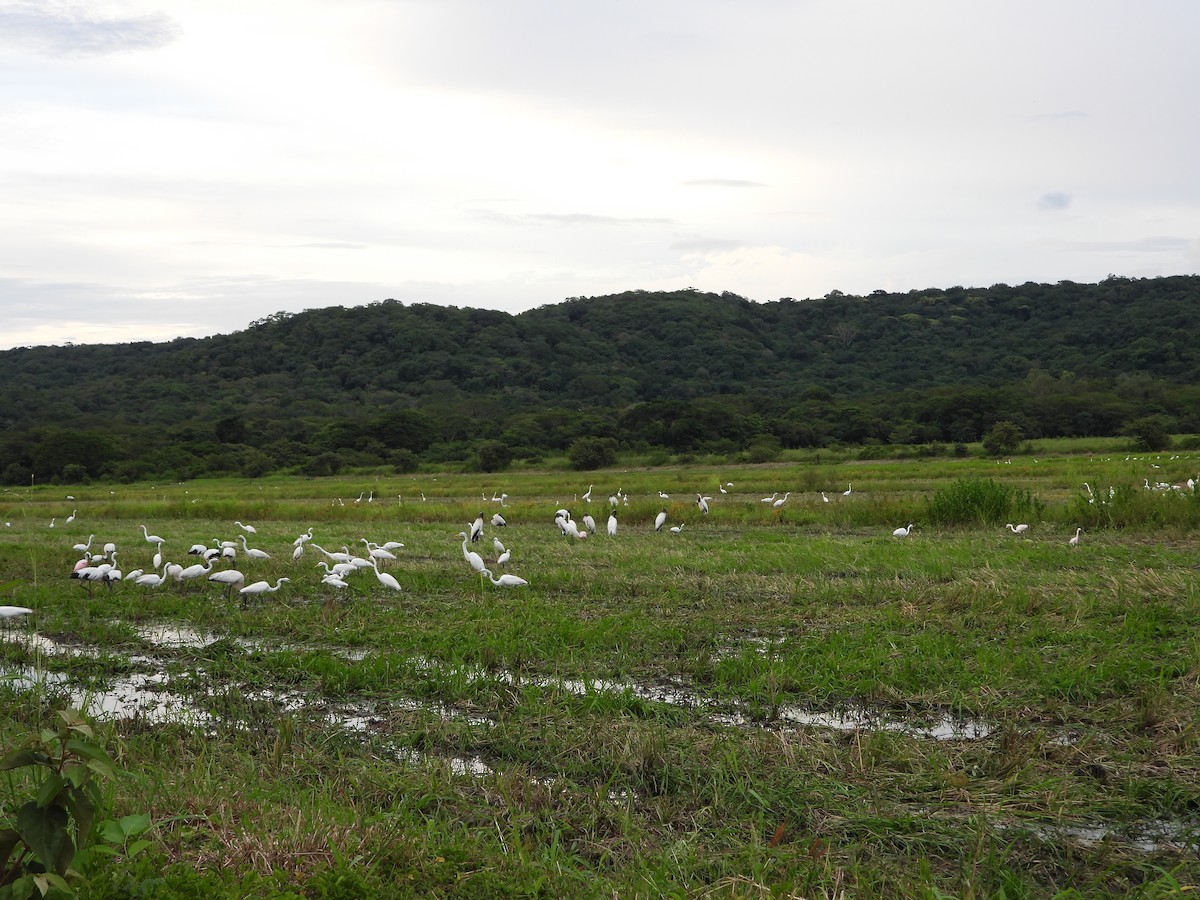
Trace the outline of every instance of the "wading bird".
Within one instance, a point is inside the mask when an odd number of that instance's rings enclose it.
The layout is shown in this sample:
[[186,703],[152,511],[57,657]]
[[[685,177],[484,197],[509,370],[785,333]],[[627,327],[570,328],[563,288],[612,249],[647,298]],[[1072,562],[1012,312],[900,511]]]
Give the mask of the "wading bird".
[[10,619],[25,615],[33,614],[33,610],[29,608],[16,606],[6,606],[0,606],[0,618]]
[[909,537],[914,527],[914,525],[910,523],[907,527],[908,528],[902,527],[896,529],[891,533],[896,537]]
[[147,543],[160,544],[165,542],[163,538],[157,535],[151,535],[148,531],[147,527],[144,524],[140,526],[144,534],[144,538]]
[[664,506],[656,517],[655,522],[655,531],[661,531],[661,530],[667,519],[667,511]]
[[611,512],[607,522],[607,532],[610,537],[614,537],[617,533],[618,523],[615,508]]
[[852,494],[852,483],[848,483],[848,487],[846,491],[842,492],[842,495],[848,497]]
[[226,588],[226,595],[231,594],[234,589],[240,590],[245,585],[244,574],[236,569],[229,569],[216,572],[209,575],[207,580],[211,582],[224,585]]
[[684,522],[679,525],[670,527],[670,531],[675,534],[681,533],[684,528]]
[[708,501],[712,499],[711,497],[705,497],[698,493],[696,502],[698,507],[704,515],[709,515],[709,508]]
[[372,558],[373,568],[378,581],[386,587],[396,591],[401,591],[401,586],[395,577],[388,573],[379,571],[378,562],[375,558]]
[[245,535],[240,535],[244,554],[249,557],[255,559],[271,559],[270,555],[266,552],[259,549],[248,547],[247,540]]
[[485,572],[486,566],[481,556],[477,553],[468,549],[468,534],[460,531],[459,536],[463,538],[462,547],[464,558],[473,569],[477,572]]
[[482,569],[481,574],[486,575],[493,585],[504,587],[516,587],[528,585],[528,581],[518,576],[512,574],[506,573],[496,578],[491,571],[487,569]]
[[1029,524],[1020,524],[1016,525],[1009,523],[1005,526],[1015,534],[1021,534],[1026,532],[1029,528]]
[[484,524],[483,514],[481,510],[471,525],[470,536],[471,543],[481,541]]
[[288,577],[282,577],[277,580],[276,584],[272,586],[266,581],[258,581],[244,587],[239,590],[239,594],[243,596],[257,595],[264,593],[277,591],[283,583],[291,581]]
[[243,529],[246,533],[251,534],[256,534],[256,528],[250,525],[246,525],[240,522],[235,520],[234,524]]
[[790,495],[790,492],[786,492],[784,496],[776,501],[772,504],[773,508],[779,509],[785,504],[787,500]]
[[1068,541],[1071,546],[1075,546],[1079,545],[1082,528],[1077,528],[1075,535]]
[[498,512],[491,517],[491,524],[495,527],[507,527],[507,522]]

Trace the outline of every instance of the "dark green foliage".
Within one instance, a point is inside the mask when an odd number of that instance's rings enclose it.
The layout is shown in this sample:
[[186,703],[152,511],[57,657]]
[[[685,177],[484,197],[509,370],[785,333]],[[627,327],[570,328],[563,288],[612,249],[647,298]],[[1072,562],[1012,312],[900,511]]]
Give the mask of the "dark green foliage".
[[1160,415],[1153,415],[1139,418],[1130,423],[1122,430],[1122,434],[1128,436],[1132,439],[1133,449],[1139,451],[1159,451],[1169,449],[1173,440],[1171,436],[1173,423],[1168,417]]
[[1008,485],[990,479],[965,478],[955,480],[950,485],[935,492],[929,503],[928,514],[930,521],[940,525],[991,525],[1004,524],[1012,512],[1014,505],[1014,489]]
[[616,442],[610,438],[591,437],[579,439],[572,444],[568,451],[568,456],[573,468],[577,470],[589,470],[611,465],[615,460]]
[[508,467],[512,460],[512,454],[508,445],[500,441],[486,441],[479,445],[479,470],[486,472],[493,472],[500,471]]
[[[8,484],[103,477],[184,479],[207,473],[258,474],[297,466],[308,472],[389,464],[395,451],[416,454],[418,461],[473,466],[482,440],[500,440],[521,460],[564,451],[579,439],[604,434],[622,449],[729,455],[746,451],[765,434],[785,449],[843,444],[967,444],[993,433],[999,422],[1011,422],[1026,438],[1116,435],[1137,419],[1164,416],[1182,430],[1200,430],[1200,343],[1185,340],[1200,294],[1200,275],[1165,278],[941,289],[755,303],[738,296],[689,290],[577,298],[518,314],[386,301],[353,308],[335,307],[267,317],[240,333],[154,344],[18,348],[0,353],[0,471]],[[309,463],[324,451],[338,454],[338,465]]]
[[1011,454],[1016,451],[1024,437],[1022,430],[1013,422],[1005,420],[996,423],[984,437],[982,443],[986,452],[995,456]]

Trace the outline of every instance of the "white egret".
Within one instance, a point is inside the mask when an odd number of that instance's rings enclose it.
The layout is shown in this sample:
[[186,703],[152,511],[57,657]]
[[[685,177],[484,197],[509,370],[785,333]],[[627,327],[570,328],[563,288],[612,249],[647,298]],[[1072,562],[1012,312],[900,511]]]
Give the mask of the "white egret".
[[1016,525],[1009,523],[1005,526],[1015,534],[1021,534],[1026,532],[1030,526],[1024,523]]
[[770,497],[766,497],[762,498],[760,502],[769,503],[773,503],[778,496],[778,492],[774,492]]
[[393,590],[400,591],[401,587],[399,583],[395,577],[388,573],[379,571],[378,562],[375,558],[372,558],[373,568],[378,581],[383,585]]
[[48,526],[50,528],[54,528],[55,526],[56,517],[52,517],[52,518]]
[[902,527],[896,529],[891,533],[896,537],[908,537],[915,526],[911,522],[906,528]]
[[666,493],[662,491],[658,491],[658,496],[662,499],[670,499],[670,496]]
[[497,557],[497,564],[502,565],[507,563],[511,555],[511,550],[506,549]]
[[582,495],[582,498],[585,502],[590,503],[591,493],[594,486],[595,485],[589,484],[588,491]]
[[144,574],[144,570],[139,568],[131,571],[124,576],[123,580],[130,581],[135,581]]
[[391,540],[380,545],[382,549],[389,551],[394,551],[405,547],[404,543],[397,541]]
[[1070,546],[1075,546],[1079,545],[1082,528],[1077,528],[1075,535],[1069,541]]
[[473,569],[477,572],[482,572],[487,568],[481,556],[477,553],[468,549],[468,535],[465,531],[458,534],[463,538],[462,547],[464,558]]
[[95,536],[95,533],[89,535],[88,541],[85,543],[78,543],[73,546],[73,549],[79,552],[86,553],[90,550],[90,546]]
[[299,535],[293,542],[293,546],[302,546],[313,537],[313,529],[310,525],[306,533]]
[[821,494],[823,502],[827,503],[831,502],[830,501],[827,495],[822,490]]
[[655,531],[661,531],[661,530],[667,519],[667,511],[665,507],[663,507],[655,519]]
[[681,533],[684,528],[684,523],[677,526],[673,526],[669,529],[672,533],[677,534]]
[[495,549],[498,554],[503,554],[506,548],[502,542],[495,536],[493,539],[493,545]]
[[234,524],[243,529],[246,533],[251,534],[256,534],[256,528],[251,525],[247,525],[235,520]]
[[143,531],[146,543],[161,544],[165,542],[163,538],[157,535],[151,535],[148,531],[147,526],[143,524],[140,526]]
[[852,494],[852,483],[848,483],[848,487],[846,491],[842,492],[842,495],[848,497]]
[[349,587],[349,584],[342,578],[336,575],[329,574],[321,578],[322,583],[340,589]]
[[786,492],[784,496],[776,501],[772,504],[773,508],[779,509],[785,504],[787,500],[790,495],[790,492]]
[[289,582],[289,578],[285,576],[278,579],[275,585],[271,586],[267,581],[258,581],[244,587],[239,590],[239,594],[245,596],[256,595],[264,593],[277,591],[280,587],[282,583]]
[[502,574],[499,578],[495,577],[491,571],[485,568],[481,570],[481,574],[486,575],[493,585],[504,587],[516,587],[528,585],[528,581],[518,576],[508,573]]
[[210,559],[206,565],[195,564],[185,568],[175,577],[177,581],[188,580],[212,573],[214,561]]
[[299,560],[303,556],[304,552],[304,547],[303,543],[295,545],[292,555],[292,558],[294,561]]
[[245,584],[244,574],[236,569],[229,569],[216,572],[209,575],[207,580],[211,582],[224,585],[226,588],[226,593],[231,594],[234,589],[241,589]]
[[384,549],[377,544],[369,541],[365,538],[359,539],[366,544],[369,557],[374,560],[395,560],[398,558],[391,551]]
[[315,565],[318,567],[324,567],[327,576],[332,575],[340,577],[353,572],[358,568],[354,564],[346,562],[344,563],[340,562],[331,567],[326,561],[322,560]]
[[29,615],[33,613],[32,609],[24,607],[4,605],[6,606],[0,606],[0,618],[9,619],[18,617],[24,615]]
[[74,509],[70,515],[65,519],[66,523],[70,524],[76,519],[77,509]]

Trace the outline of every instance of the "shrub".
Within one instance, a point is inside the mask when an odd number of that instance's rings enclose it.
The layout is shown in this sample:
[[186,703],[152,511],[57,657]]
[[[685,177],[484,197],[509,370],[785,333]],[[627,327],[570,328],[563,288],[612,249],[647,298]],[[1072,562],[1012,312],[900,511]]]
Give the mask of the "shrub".
[[615,460],[617,443],[612,438],[604,437],[586,437],[580,438],[573,442],[568,450],[568,458],[572,467],[576,470],[586,470],[595,469],[611,465]]
[[494,472],[506,469],[512,462],[512,453],[508,445],[500,441],[490,440],[482,443],[478,448],[479,470],[485,472]]
[[955,480],[948,486],[935,492],[929,503],[928,515],[931,521],[943,525],[966,524],[1005,524],[1014,506],[1014,490],[1008,486],[990,479],[964,478]]
[[1165,450],[1170,448],[1172,444],[1173,421],[1167,417],[1160,415],[1152,415],[1143,417],[1132,421],[1122,430],[1122,434],[1132,439],[1132,449],[1140,452]]
[[1021,429],[1011,421],[997,421],[982,439],[983,448],[990,455],[996,456],[1012,454],[1019,446],[1024,437]]

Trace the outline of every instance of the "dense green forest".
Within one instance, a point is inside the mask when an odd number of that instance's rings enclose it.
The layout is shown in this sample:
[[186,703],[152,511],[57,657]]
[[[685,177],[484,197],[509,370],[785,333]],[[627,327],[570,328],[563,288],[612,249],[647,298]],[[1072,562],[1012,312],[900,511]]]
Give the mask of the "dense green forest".
[[0,480],[12,484],[51,479],[190,477],[213,472],[259,475],[281,470],[326,474],[345,466],[389,465],[401,471],[432,463],[489,469],[568,450],[579,467],[601,464],[622,450],[768,456],[780,448],[891,444],[933,447],[980,440],[1001,424],[1021,438],[1117,435],[1151,419],[1160,431],[1200,432],[1200,344],[1193,325],[1200,305],[1200,275],[1149,279],[1109,278],[1102,282],[936,289],[757,303],[729,293],[634,291],[612,296],[577,298],[517,314],[393,301],[276,314],[239,333],[158,343],[18,348],[0,353]]

